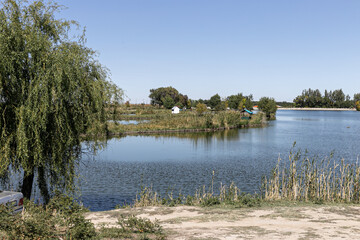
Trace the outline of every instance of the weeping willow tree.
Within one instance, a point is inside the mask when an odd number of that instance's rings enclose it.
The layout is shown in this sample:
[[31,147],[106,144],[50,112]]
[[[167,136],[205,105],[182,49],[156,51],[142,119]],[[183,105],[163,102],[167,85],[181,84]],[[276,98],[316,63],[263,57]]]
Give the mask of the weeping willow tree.
[[21,183],[21,190],[25,197],[30,198],[33,186],[36,181],[44,200],[48,199],[51,194],[51,189],[60,188],[66,191],[74,190],[75,171],[81,151],[81,139],[90,127],[94,131],[104,131],[106,120],[106,107],[113,102],[118,102],[122,96],[122,91],[109,81],[107,77],[107,72],[96,60],[96,55],[94,51],[86,47],[84,34],[70,38],[71,27],[78,26],[76,22],[56,18],[54,14],[61,10],[60,6],[53,2],[47,3],[40,1],[29,2],[18,0],[4,0],[0,12],[0,179],[8,179],[10,173],[17,173],[22,176]]

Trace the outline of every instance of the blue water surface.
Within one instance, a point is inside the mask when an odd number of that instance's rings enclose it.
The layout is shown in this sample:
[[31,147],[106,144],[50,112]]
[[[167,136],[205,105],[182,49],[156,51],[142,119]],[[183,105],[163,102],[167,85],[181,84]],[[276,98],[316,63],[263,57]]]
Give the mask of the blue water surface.
[[269,174],[277,162],[279,157],[286,160],[295,141],[297,149],[307,150],[309,155],[321,158],[328,156],[333,152],[335,161],[339,161],[343,157],[347,162],[355,163],[360,155],[360,112],[348,111],[302,111],[281,110],[277,111],[277,120],[270,122],[267,127],[260,128],[240,129],[211,133],[182,133],[163,135],[135,136],[129,136],[122,138],[114,138],[107,141],[106,147],[95,155],[83,154],[80,172],[82,176],[80,183],[81,194],[80,198],[84,205],[95,211],[112,209],[118,204],[131,203],[140,190],[142,185],[149,186],[163,195],[173,191],[175,195],[180,192],[185,195],[194,194],[196,190],[203,185],[209,186],[214,170],[216,187],[220,184],[229,184],[233,181],[242,191],[250,193],[259,192],[261,177]]

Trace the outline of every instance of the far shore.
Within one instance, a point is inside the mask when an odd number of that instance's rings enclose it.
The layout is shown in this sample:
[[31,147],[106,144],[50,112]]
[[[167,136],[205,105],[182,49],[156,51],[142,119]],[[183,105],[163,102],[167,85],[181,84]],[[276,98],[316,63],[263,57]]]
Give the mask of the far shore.
[[279,108],[276,110],[291,110],[308,111],[356,111],[356,109],[354,108]]

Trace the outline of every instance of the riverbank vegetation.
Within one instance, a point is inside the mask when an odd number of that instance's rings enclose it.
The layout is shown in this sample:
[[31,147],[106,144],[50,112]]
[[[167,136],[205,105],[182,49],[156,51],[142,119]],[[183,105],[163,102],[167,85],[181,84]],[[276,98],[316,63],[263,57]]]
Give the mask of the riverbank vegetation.
[[314,90],[310,88],[303,90],[302,94],[298,96],[293,100],[295,107],[304,108],[356,108],[356,102],[360,102],[360,93],[354,94],[353,99],[347,94],[347,95],[340,89],[332,91],[325,90],[323,96],[318,89]]
[[12,240],[22,239],[26,240],[39,239],[81,239],[85,240],[90,239],[165,239],[165,235],[161,226],[155,221],[130,215],[122,215],[118,218],[118,222],[112,227],[106,226],[96,229],[93,223],[84,217],[84,213],[89,211],[80,205],[70,197],[60,194],[56,194],[49,202],[46,206],[34,204],[33,202],[26,200],[24,203],[24,211],[20,214],[13,214],[12,209],[4,205],[0,205],[0,238]]
[[211,206],[216,205],[223,206],[230,205],[240,207],[252,207],[275,202],[312,203],[320,204],[339,203],[349,203],[356,204],[360,203],[360,167],[357,163],[355,164],[346,163],[344,159],[337,161],[333,160],[331,156],[323,159],[308,156],[306,152],[297,151],[289,154],[289,161],[284,162],[280,159],[270,175],[262,179],[262,183],[258,194],[247,194],[243,192],[233,183],[227,186],[220,184],[220,189],[214,189],[213,175],[211,185],[201,187],[192,196],[184,196],[179,194],[174,197],[172,193],[164,197],[159,194],[151,188],[144,187],[134,202],[135,207],[168,205],[169,206],[180,204],[200,206]]
[[258,105],[259,110],[260,110],[265,113],[267,119],[270,120],[274,120],[276,119],[276,115],[277,107],[275,100],[273,98],[263,97],[259,100]]

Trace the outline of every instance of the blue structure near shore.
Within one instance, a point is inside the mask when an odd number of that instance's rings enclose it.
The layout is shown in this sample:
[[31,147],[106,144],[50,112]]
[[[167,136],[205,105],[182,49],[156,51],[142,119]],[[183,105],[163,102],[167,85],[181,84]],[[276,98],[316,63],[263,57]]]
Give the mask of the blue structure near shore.
[[242,115],[241,118],[243,120],[250,120],[252,115],[253,115],[253,112],[245,108],[241,111],[243,113],[243,117]]

